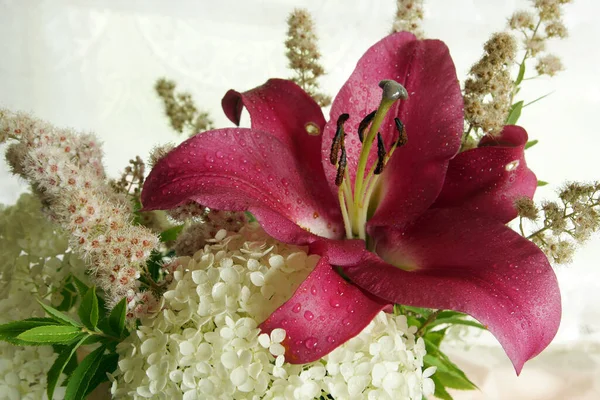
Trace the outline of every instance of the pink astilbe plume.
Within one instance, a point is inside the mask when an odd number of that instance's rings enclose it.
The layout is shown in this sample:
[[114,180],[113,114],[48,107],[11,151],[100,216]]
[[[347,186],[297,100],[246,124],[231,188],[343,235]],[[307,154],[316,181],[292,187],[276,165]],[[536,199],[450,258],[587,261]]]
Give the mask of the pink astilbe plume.
[[26,114],[0,110],[0,141],[13,141],[7,151],[7,159],[13,171],[29,181],[33,189],[41,198],[48,215],[70,234],[70,246],[87,262],[92,277],[97,285],[105,291],[107,304],[111,307],[124,297],[128,297],[131,317],[147,312],[157,303],[148,292],[144,296],[136,295],[139,284],[137,280],[151,251],[158,245],[158,238],[145,227],[131,225],[132,214],[126,198],[113,192],[105,180],[101,148],[97,139],[92,134],[78,134],[68,129],[60,129]]

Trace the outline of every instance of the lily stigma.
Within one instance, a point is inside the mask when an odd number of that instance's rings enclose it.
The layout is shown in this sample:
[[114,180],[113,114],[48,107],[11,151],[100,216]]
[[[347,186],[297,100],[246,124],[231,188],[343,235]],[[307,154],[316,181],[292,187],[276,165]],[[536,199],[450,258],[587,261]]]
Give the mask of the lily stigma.
[[[389,152],[386,152],[382,137],[378,130],[392,105],[401,98],[405,100],[409,97],[406,89],[400,84],[392,80],[383,80],[379,84],[383,91],[381,103],[377,109],[366,116],[359,125],[357,134],[363,146],[360,153],[354,190],[352,190],[351,183],[346,170],[347,157],[344,144],[346,133],[344,129],[344,124],[349,117],[348,113],[338,116],[336,132],[331,147],[330,162],[338,168],[335,182],[339,187],[338,196],[346,233],[347,239],[358,238],[366,241],[367,237],[365,230],[371,197],[376,189],[379,177],[385,166],[392,156],[396,147],[406,144],[407,138],[404,126],[399,118],[393,118],[398,132],[398,139],[394,141]],[[367,173],[366,168],[371,149],[376,140],[377,146],[377,161]],[[366,138],[363,136],[370,125]]]
[[243,107],[250,113],[251,128],[224,128],[197,134],[173,150],[157,163],[144,184],[141,200],[145,210],[170,209],[193,201],[217,210],[250,211],[269,235],[284,243],[308,246],[310,253],[321,255],[319,263],[293,295],[260,326],[266,334],[278,327],[286,330],[286,361],[294,363],[315,361],[360,332],[378,312],[395,304],[459,311],[473,316],[494,334],[519,372],[525,362],[543,350],[553,338],[560,322],[561,304],[556,276],[541,249],[505,225],[517,216],[514,201],[522,197],[533,197],[538,181],[523,159],[527,133],[521,126],[506,126],[498,136],[484,136],[476,148],[459,153],[464,121],[462,95],[452,60],[445,44],[436,40],[418,40],[411,34],[404,32],[390,35],[368,49],[332,103],[329,123],[314,100],[290,80],[273,79],[247,92],[228,91],[221,102],[226,116],[238,126]]

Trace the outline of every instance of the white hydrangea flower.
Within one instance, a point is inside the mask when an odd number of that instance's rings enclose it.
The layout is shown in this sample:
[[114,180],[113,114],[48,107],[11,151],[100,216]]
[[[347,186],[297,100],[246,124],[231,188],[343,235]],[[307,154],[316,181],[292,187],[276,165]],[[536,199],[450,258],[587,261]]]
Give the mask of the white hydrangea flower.
[[[43,317],[44,313],[38,303],[32,300],[32,296],[49,299],[55,306],[63,300],[59,293],[49,296],[54,289],[60,288],[65,278],[72,273],[83,279],[84,267],[81,260],[67,252],[68,240],[65,234],[57,230],[55,225],[48,221],[41,211],[41,203],[35,196],[26,193],[21,196],[15,205],[8,207],[0,207],[0,256],[2,260],[0,264],[0,324],[32,317]],[[0,342],[0,397],[8,399],[29,399],[34,400],[45,398],[46,384],[46,375],[56,358],[51,346],[15,346],[5,342]],[[56,388],[54,399],[64,398],[64,388]]]
[[227,236],[221,231],[192,257],[182,257],[174,261],[173,279],[162,300],[163,306],[161,313],[144,319],[136,332],[117,347],[120,357],[118,370],[113,377],[112,393],[115,398],[151,399],[311,399],[330,394],[337,399],[419,399],[433,393],[432,368],[422,371],[425,349],[422,339],[415,341],[415,327],[408,327],[406,317],[380,313],[361,333],[320,360],[309,364],[295,365],[285,363],[284,349],[285,329],[275,329],[269,334],[261,333],[258,325],[289,298],[318,262],[318,255],[307,255],[307,248],[280,243],[267,236],[257,224],[250,224],[236,234]]

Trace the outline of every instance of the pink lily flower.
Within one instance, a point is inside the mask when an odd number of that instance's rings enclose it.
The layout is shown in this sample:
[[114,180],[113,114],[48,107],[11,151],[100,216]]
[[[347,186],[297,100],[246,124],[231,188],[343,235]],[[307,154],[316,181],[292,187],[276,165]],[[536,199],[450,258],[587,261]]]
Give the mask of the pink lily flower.
[[243,93],[230,90],[221,101],[226,114],[237,126],[244,106],[251,116],[251,129],[235,128],[213,130],[194,136],[172,151],[154,167],[143,188],[142,201],[145,210],[169,209],[193,200],[219,210],[249,210],[270,235],[283,242],[310,246],[310,251],[322,255],[320,262],[291,298],[260,325],[267,332],[279,327],[286,329],[286,360],[297,364],[317,360],[360,332],[378,312],[394,303],[464,312],[479,320],[496,336],[519,373],[524,363],[548,346],[558,328],[561,311],[560,294],[554,272],[539,248],[504,225],[517,216],[513,201],[522,196],[532,197],[538,181],[523,159],[527,133],[518,126],[506,126],[499,137],[485,137],[477,148],[458,154],[463,130],[462,97],[453,62],[445,45],[437,40],[418,40],[409,33],[396,33],[383,39],[368,50],[333,102],[328,123],[318,105],[300,88],[288,80],[271,79],[263,85]]

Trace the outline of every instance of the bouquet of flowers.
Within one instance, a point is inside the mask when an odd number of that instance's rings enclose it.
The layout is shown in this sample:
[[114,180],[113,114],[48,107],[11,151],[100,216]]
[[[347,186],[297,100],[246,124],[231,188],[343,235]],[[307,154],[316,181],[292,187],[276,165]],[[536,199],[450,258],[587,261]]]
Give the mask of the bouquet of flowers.
[[[22,112],[0,109],[0,143],[7,143],[6,159],[13,173],[30,182],[31,190],[14,205],[0,208],[1,269],[0,382],[8,398],[82,399],[92,395],[142,399],[393,399],[452,398],[452,390],[473,390],[476,386],[445,353],[443,341],[460,327],[492,332],[519,373],[526,362],[544,350],[555,336],[561,317],[560,293],[552,265],[569,261],[576,247],[598,229],[599,183],[566,183],[557,201],[533,202],[535,188],[544,185],[526,165],[525,151],[537,143],[517,124],[523,110],[537,99],[519,99],[520,88],[529,79],[562,71],[561,59],[545,51],[546,39],[567,36],[561,17],[564,0],[535,0],[531,10],[518,11],[509,18],[507,31],[494,34],[484,46],[484,53],[461,84],[445,43],[424,38],[422,0],[397,0],[397,12],[389,35],[368,49],[334,99],[320,91],[319,78],[323,73],[312,16],[305,10],[293,10],[288,19],[287,55],[293,79],[274,79],[245,91],[228,90],[221,101],[224,113],[237,127],[216,129],[208,114],[197,107],[189,94],[177,92],[175,82],[160,78],[155,86],[174,130],[192,134],[183,144],[157,146],[146,163],[140,156],[132,159],[120,178],[110,180],[104,171],[102,149],[96,136],[58,127]],[[244,108],[250,114],[250,128],[238,128]],[[330,107],[327,120],[322,108]]]

